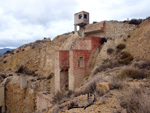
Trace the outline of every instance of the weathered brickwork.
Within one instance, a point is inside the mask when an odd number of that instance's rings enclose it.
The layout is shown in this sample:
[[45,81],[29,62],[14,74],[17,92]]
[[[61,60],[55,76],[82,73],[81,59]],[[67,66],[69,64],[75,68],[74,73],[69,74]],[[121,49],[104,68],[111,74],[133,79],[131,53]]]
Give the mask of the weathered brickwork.
[[[67,87],[71,90],[73,90],[80,85],[83,79],[86,75],[87,67],[89,61],[92,55],[96,48],[100,47],[101,38],[97,37],[88,37],[84,38],[78,39],[72,44],[72,49],[68,51],[62,51],[64,50],[56,51],[55,56],[56,54],[55,61],[55,90],[56,92],[60,90],[67,89]],[[67,85],[66,83],[67,81]],[[64,85],[65,83],[65,87]]]

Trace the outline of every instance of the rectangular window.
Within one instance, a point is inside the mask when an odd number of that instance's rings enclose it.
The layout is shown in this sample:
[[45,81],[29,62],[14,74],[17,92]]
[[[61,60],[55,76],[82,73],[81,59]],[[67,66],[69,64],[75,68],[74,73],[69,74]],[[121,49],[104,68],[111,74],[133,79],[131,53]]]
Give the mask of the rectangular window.
[[82,18],[82,14],[80,14],[79,17],[80,20]]
[[87,19],[87,14],[84,14],[84,18]]
[[84,57],[82,56],[81,55],[78,59],[78,67],[84,67]]

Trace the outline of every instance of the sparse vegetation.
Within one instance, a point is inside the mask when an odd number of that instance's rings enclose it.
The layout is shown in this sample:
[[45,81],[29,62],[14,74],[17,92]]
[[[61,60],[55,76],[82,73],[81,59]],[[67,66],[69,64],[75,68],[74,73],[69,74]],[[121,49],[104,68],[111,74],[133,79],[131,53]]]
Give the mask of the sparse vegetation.
[[121,50],[125,48],[127,46],[124,44],[120,44],[115,47],[120,50]]
[[62,99],[64,99],[66,96],[65,92],[62,92],[58,91],[53,98],[53,103],[56,103],[54,104],[58,103],[57,104],[60,103]]
[[124,81],[122,81],[116,77],[112,77],[110,83],[110,87],[111,91],[113,89],[122,89],[123,88],[125,84],[124,85]]
[[79,106],[77,102],[73,101],[69,103],[71,104],[68,105],[68,110],[74,108],[78,108]]
[[121,64],[125,64],[126,65],[130,64],[133,59],[133,57],[130,53],[123,51],[125,52],[121,52],[119,57],[118,62]]
[[121,80],[123,80],[127,78],[128,77],[135,79],[142,79],[146,77],[147,76],[144,72],[139,70],[135,68],[128,68],[123,70],[122,69],[121,74],[118,75],[118,78]]
[[150,113],[150,101],[149,94],[150,92],[145,88],[143,87],[138,89],[136,88],[129,88],[123,91],[120,97],[120,104],[123,108],[127,109],[127,112],[130,113]]
[[133,19],[129,21],[129,24],[140,25],[142,21],[142,19]]
[[107,52],[110,56],[112,54],[114,50],[112,48],[108,48],[107,51]]
[[109,61],[103,61],[105,62],[109,62],[107,63],[101,64],[96,67],[93,72],[93,75],[97,74],[99,72],[104,71],[109,68],[109,69],[113,69],[112,68],[120,66],[121,65],[117,62],[119,61],[113,61],[107,60]]
[[93,24],[97,23],[97,21],[93,21]]

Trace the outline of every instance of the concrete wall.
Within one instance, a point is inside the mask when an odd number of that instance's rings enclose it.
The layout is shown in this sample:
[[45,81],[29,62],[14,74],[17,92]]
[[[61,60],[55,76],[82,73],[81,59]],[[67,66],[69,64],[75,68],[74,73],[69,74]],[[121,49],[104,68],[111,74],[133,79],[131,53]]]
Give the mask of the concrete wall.
[[99,22],[94,24],[90,24],[86,25],[84,29],[82,28],[79,32],[81,33],[79,34],[83,36],[80,37],[87,37],[91,36],[96,37],[101,37],[110,38],[116,41],[115,42],[115,43],[120,42],[120,40],[127,38],[127,37],[132,30],[136,28],[136,26],[134,25],[129,24],[121,22],[113,21],[101,21],[103,22]]
[[52,96],[53,95],[49,94],[43,92],[39,92],[41,93],[38,93],[36,97],[37,99],[37,110],[40,111],[38,110],[42,111],[40,110],[45,109],[51,106],[52,104]]
[[[2,113],[6,112],[5,111],[5,99],[4,86],[0,86],[0,106],[2,109]],[[0,110],[0,112],[1,112],[1,111]]]
[[122,39],[126,39],[130,33],[132,31],[137,27],[134,25],[129,24],[125,23],[118,22],[114,21],[106,21],[105,32],[104,37],[109,38],[110,38],[116,42],[114,43],[117,43],[121,41]]
[[[74,24],[76,25],[80,25],[78,24],[84,23],[89,24],[89,13],[84,11],[77,13],[74,15]],[[84,18],[84,14],[88,15],[87,16],[87,19]],[[79,18],[79,14],[80,15],[82,16],[80,20]]]
[[55,54],[55,93],[58,91],[60,91],[60,70],[61,72],[60,68],[59,57],[59,51],[56,51]]
[[[72,90],[74,89],[74,84],[75,80],[74,73],[74,63],[72,59],[75,58],[72,56],[74,56],[73,52],[74,54],[73,50],[70,50],[69,53],[69,57],[70,55],[69,60],[69,89]],[[70,81],[71,81],[71,82],[70,83]]]

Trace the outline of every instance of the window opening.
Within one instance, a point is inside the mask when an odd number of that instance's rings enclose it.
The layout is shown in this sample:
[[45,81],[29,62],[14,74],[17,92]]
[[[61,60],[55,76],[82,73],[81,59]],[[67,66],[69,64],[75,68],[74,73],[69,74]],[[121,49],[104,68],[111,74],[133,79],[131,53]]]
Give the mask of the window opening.
[[84,57],[82,55],[80,58],[79,56],[78,63],[78,67],[84,67]]

